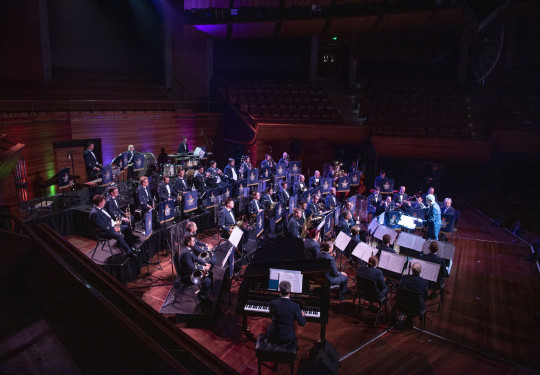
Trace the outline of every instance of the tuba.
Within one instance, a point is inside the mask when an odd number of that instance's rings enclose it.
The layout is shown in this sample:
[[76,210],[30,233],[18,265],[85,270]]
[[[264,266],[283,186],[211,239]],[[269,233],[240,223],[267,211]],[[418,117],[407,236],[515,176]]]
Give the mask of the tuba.
[[198,284],[202,282],[206,277],[206,272],[202,267],[202,266],[198,264],[195,266],[195,270],[193,272],[190,277],[190,281],[194,284]]
[[276,206],[277,202],[272,202],[271,204],[266,207],[264,214],[265,218],[269,218],[272,213],[273,213]]
[[204,250],[206,251],[202,251],[199,256],[200,259],[207,263],[209,263],[213,256],[213,255],[212,251],[208,250]]
[[312,215],[310,215],[306,220],[303,225],[302,228],[301,237],[303,238],[307,238],[310,228],[312,219]]

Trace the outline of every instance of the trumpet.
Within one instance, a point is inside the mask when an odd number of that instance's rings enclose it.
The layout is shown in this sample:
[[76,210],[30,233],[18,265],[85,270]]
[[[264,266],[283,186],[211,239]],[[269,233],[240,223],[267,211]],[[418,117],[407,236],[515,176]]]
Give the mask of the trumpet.
[[202,265],[197,264],[196,266],[195,264],[195,269],[192,273],[190,277],[190,281],[194,284],[198,284],[200,283],[206,278],[207,274]]
[[131,216],[129,204],[126,208],[125,215],[129,222],[130,220],[131,222],[131,217],[129,216]]

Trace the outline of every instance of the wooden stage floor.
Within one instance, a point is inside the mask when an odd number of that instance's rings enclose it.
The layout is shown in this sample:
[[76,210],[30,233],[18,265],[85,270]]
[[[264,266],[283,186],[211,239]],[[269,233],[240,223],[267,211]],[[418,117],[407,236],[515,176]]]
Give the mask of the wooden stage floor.
[[[326,335],[329,342],[337,348],[340,356],[339,374],[385,373],[390,374],[445,374],[468,373],[499,374],[540,374],[540,359],[538,347],[540,327],[540,276],[536,264],[524,260],[530,252],[530,247],[513,243],[513,236],[503,229],[493,226],[490,219],[475,209],[463,209],[461,214],[456,252],[451,275],[447,282],[447,296],[440,312],[436,313],[436,306],[428,307],[426,330],[417,342],[418,331],[413,329],[389,330],[384,314],[380,316],[377,329],[372,327],[375,314],[364,309],[358,315],[358,301],[353,310],[352,299],[344,300],[342,305],[336,300],[331,300],[331,311]],[[176,325],[242,374],[257,373],[257,361],[254,351],[254,343],[241,332],[241,317],[235,313],[238,283],[231,288],[231,306],[226,290],[219,306],[219,318],[213,323],[193,321]],[[173,280],[170,259],[161,254],[161,269],[150,266],[150,273],[156,278],[144,277],[126,286],[158,312],[169,291]],[[318,341],[320,325],[309,322],[305,327],[297,327],[300,348],[297,359],[305,359],[309,350]],[[270,320],[266,318],[249,318],[249,325],[254,336],[264,332]],[[87,254],[96,244],[90,240],[73,236],[67,239]],[[353,288],[354,269],[348,267],[349,289]],[[279,365],[277,374],[289,374],[289,366]],[[274,374],[273,368],[263,367],[263,374]],[[206,242],[215,241],[210,236]]]

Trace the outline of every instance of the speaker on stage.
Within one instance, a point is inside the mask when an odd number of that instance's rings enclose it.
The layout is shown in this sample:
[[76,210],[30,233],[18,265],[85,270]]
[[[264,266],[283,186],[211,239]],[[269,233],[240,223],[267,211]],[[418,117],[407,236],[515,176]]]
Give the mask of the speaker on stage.
[[325,341],[315,345],[310,351],[308,360],[302,361],[299,366],[297,374],[300,375],[333,375],[337,374],[339,361],[339,354],[336,348],[332,344],[327,341]]

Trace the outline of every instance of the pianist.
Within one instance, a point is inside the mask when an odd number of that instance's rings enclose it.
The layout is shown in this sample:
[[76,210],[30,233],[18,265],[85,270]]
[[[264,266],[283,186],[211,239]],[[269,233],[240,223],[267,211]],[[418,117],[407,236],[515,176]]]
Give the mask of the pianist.
[[281,281],[279,284],[279,290],[282,297],[270,302],[270,314],[272,321],[267,330],[267,335],[270,342],[279,345],[286,345],[293,342],[296,338],[295,334],[294,321],[296,320],[302,327],[307,323],[304,317],[305,313],[300,308],[298,304],[290,300],[291,286],[290,281]]

